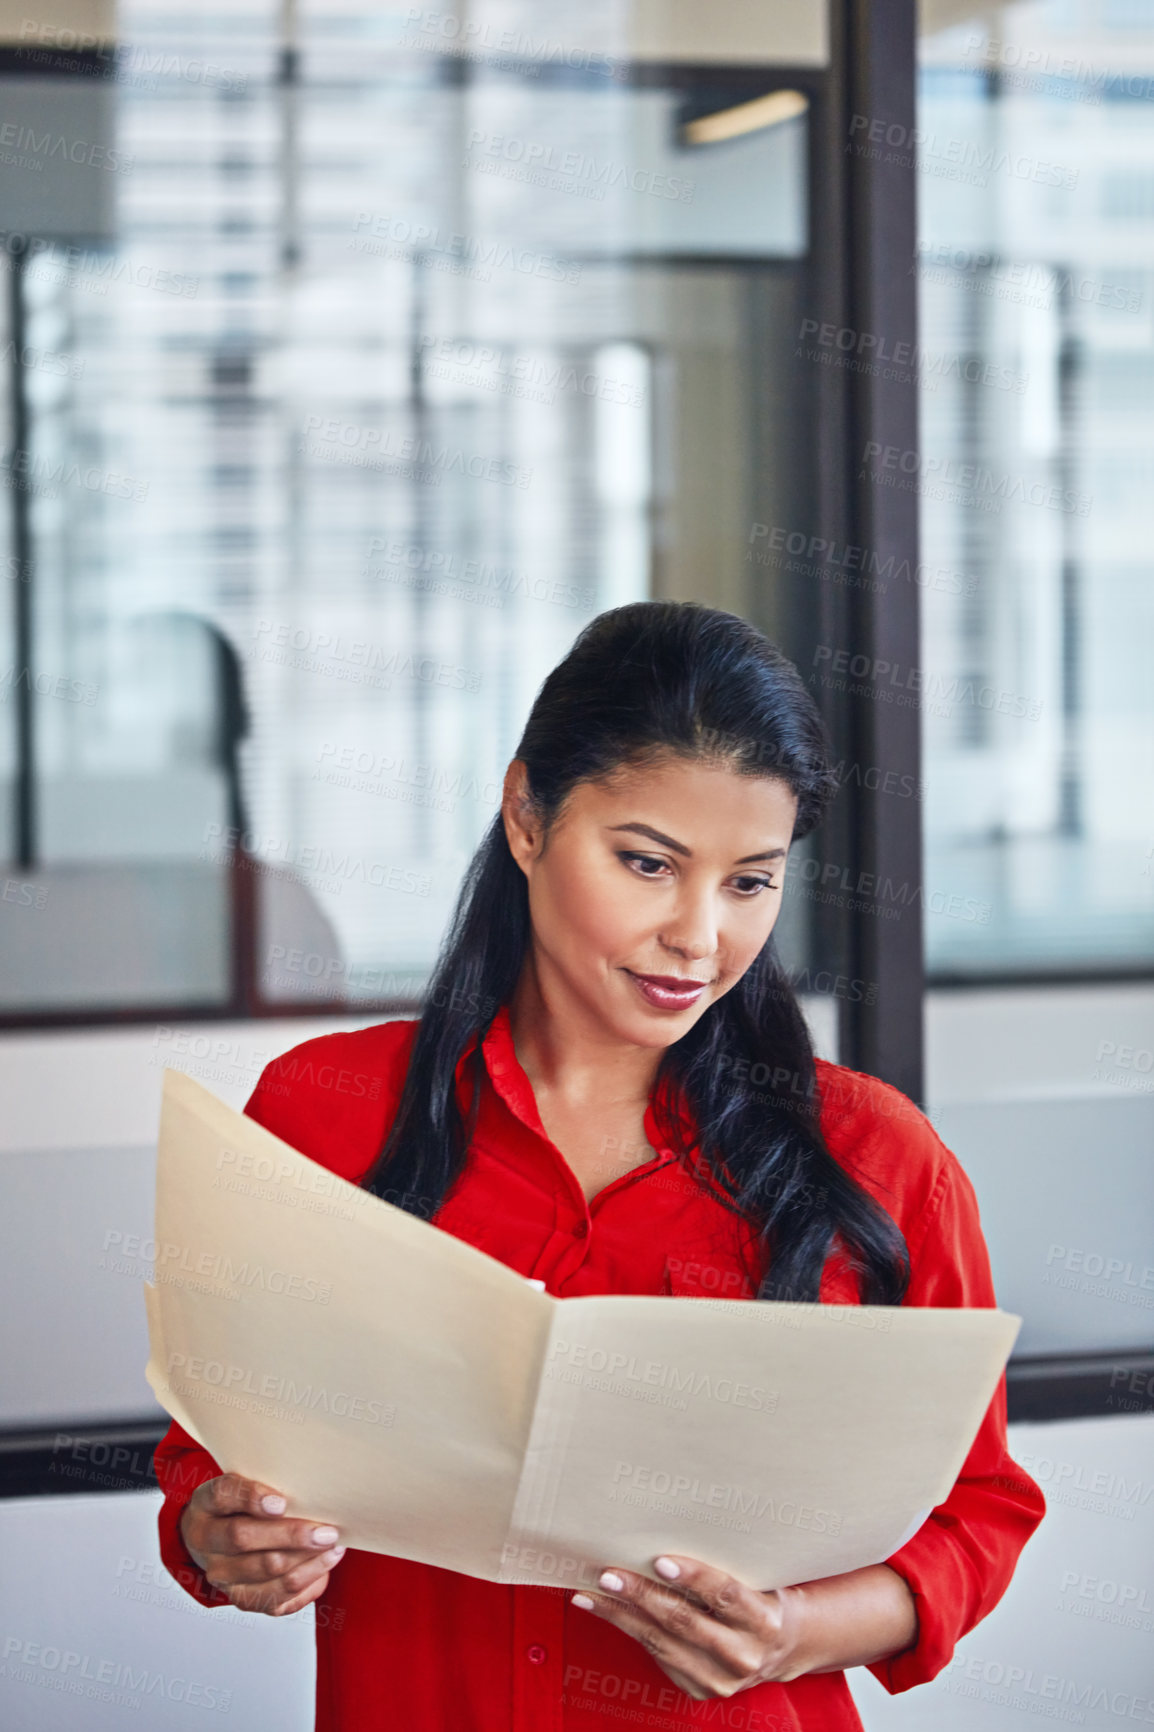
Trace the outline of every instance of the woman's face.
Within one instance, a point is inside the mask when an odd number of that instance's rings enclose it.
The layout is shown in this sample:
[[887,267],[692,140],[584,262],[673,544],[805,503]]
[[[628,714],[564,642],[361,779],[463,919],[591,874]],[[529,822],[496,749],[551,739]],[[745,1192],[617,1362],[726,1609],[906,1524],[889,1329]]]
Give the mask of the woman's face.
[[537,975],[542,992],[553,1010],[583,1013],[624,1041],[661,1048],[681,1038],[712,1003],[728,992],[756,958],[777,920],[798,800],[784,782],[665,755],[655,763],[621,770],[608,785],[585,782],[574,788],[543,849],[541,829],[524,803],[525,767],[515,759],[506,774],[503,815],[511,850],[527,877]]

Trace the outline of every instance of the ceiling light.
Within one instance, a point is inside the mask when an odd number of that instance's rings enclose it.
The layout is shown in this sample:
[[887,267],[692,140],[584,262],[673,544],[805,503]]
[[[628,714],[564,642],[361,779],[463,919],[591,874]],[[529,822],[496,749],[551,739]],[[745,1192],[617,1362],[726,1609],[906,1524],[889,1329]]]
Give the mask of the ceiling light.
[[682,129],[683,142],[690,145],[712,144],[740,136],[775,125],[805,113],[809,106],[809,99],[802,92],[791,89],[782,89],[685,123]]

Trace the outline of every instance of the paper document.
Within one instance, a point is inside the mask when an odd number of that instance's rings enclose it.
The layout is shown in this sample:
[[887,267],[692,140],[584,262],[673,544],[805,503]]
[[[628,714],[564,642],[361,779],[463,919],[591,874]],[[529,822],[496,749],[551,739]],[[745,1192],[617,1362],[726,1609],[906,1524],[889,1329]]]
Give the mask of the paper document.
[[337,1525],[346,1544],[502,1582],[587,1587],[612,1562],[653,1576],[652,1558],[666,1550],[701,1558],[764,1590],[884,1561],[950,1491],[993,1393],[1021,1320],[996,1310],[829,1306],[647,1296],[553,1298],[495,1259],[326,1171],[177,1071],[166,1071],[158,1163],[155,1284],[146,1288],[150,1339],[149,1382],[162,1405],[225,1469],[268,1483],[286,1495],[290,1514]]

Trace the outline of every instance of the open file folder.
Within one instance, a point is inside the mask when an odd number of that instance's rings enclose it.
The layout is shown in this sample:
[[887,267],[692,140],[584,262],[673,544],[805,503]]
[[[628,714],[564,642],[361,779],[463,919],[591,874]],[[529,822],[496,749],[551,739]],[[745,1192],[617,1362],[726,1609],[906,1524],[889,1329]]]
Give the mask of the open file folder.
[[344,1543],[501,1582],[590,1587],[608,1563],[652,1574],[652,1558],[666,1550],[700,1558],[763,1590],[884,1561],[950,1491],[996,1386],[1021,1321],[1000,1311],[809,1305],[636,1296],[553,1299],[497,1260],[333,1175],[178,1072],[166,1071],[158,1161],[155,1284],[145,1287],[151,1347],[147,1378],[161,1404],[222,1466],[283,1491],[290,1514],[337,1525]]

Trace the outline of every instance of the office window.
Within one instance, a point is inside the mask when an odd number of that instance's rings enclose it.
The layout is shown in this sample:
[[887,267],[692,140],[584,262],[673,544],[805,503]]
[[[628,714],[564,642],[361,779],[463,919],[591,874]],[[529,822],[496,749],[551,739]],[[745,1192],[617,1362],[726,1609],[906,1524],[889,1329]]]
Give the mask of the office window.
[[[1150,69],[1154,22],[1148,7],[1047,0],[1029,8],[1004,6],[922,38],[919,113],[923,145],[919,179],[922,454],[911,480],[921,494],[925,692],[927,943],[931,979],[1149,971],[1154,962],[1154,493],[1154,110]],[[974,919],[950,918],[950,909],[975,909]]]
[[[130,0],[117,14],[125,45],[104,67],[99,224],[82,198],[23,216],[27,246],[0,217],[24,361],[5,382],[26,430],[8,449],[6,504],[31,552],[23,621],[30,682],[3,692],[5,845],[19,901],[0,905],[6,955],[0,1014],[75,1014],[412,1001],[419,996],[465,864],[499,803],[501,777],[537,688],[586,622],[606,607],[653,595],[700,599],[750,616],[789,644],[807,618],[804,588],[750,560],[753,524],[810,530],[810,389],[793,356],[809,245],[806,98],[715,142],[694,142],[691,124],[778,85],[768,32],[726,51],[752,69],[739,90],[677,43],[673,77],[652,43],[644,76],[633,73],[632,7],[604,3],[551,39],[537,6],[503,6],[468,45],[425,18],[360,1],[213,12]],[[65,106],[94,80],[59,76],[55,100]],[[801,57],[798,32],[815,7],[800,8],[780,57]],[[791,954],[805,955],[806,909],[795,914]],[[27,65],[53,77],[50,46]]]

